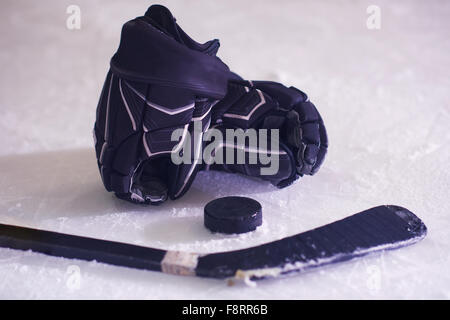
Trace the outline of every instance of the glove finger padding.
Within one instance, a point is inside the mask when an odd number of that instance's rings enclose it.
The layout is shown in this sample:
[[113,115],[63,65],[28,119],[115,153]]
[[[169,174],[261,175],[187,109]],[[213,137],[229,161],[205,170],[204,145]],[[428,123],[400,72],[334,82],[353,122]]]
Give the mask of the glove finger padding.
[[272,98],[278,102],[278,108],[282,113],[285,112],[286,121],[280,128],[283,133],[282,140],[291,148],[296,160],[298,173],[301,175],[305,174],[312,175],[316,173],[322,164],[326,154],[328,146],[328,139],[324,123],[319,113],[314,105],[305,93],[294,87],[288,88],[281,84],[273,82],[263,81],[254,81],[255,86],[271,96]]
[[[271,154],[271,160],[277,160],[278,170],[269,174],[269,170],[261,171],[264,166],[260,161],[254,164],[247,163],[233,163],[215,164],[206,168],[240,173],[246,175],[260,177],[279,187],[287,186],[304,174],[312,175],[316,173],[324,160],[328,145],[327,135],[322,118],[315,107],[304,93],[293,87],[288,88],[279,83],[262,81],[235,81],[229,85],[228,95],[216,105],[212,112],[213,126],[224,132],[228,129],[242,128],[246,130],[251,129],[256,129],[256,131],[278,129],[279,131],[276,137],[271,136],[270,131],[268,137],[271,142],[263,145],[280,145]],[[229,146],[224,149],[226,159],[229,153],[233,153],[241,148],[246,150],[246,157],[250,159],[251,148],[247,139],[244,146],[238,146],[236,142],[227,140],[224,144]],[[257,141],[257,149],[260,144],[265,141]],[[264,148],[259,148],[261,152],[265,153]],[[229,160],[234,158],[230,155]]]
[[[249,134],[252,128],[245,130],[238,128],[232,128],[224,124],[213,127],[220,131],[224,142],[213,148],[215,160],[219,159],[223,161],[205,165],[205,169],[220,170],[235,173],[240,173],[248,176],[257,177],[270,181],[271,183],[280,187],[289,184],[295,180],[296,173],[294,159],[290,149],[279,140],[279,134],[263,129],[256,131],[256,134]],[[230,138],[227,132],[230,128],[236,133],[235,136],[247,137],[243,139],[237,138],[238,139]]]
[[301,139],[301,146],[295,149],[297,155],[296,159],[298,162],[298,170],[299,174],[307,174],[312,175],[316,173],[324,161],[328,146],[328,139],[325,127],[321,117],[314,105],[308,99],[307,101],[296,105],[293,110],[299,115],[300,125],[302,134]]

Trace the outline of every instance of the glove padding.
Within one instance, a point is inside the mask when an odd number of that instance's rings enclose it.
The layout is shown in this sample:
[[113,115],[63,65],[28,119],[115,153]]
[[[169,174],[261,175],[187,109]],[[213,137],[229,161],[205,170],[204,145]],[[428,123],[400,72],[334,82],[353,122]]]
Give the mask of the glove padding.
[[[274,156],[279,155],[279,170],[273,175],[262,175],[260,169],[265,166],[260,162],[252,165],[247,160],[245,164],[213,164],[205,169],[222,170],[262,178],[281,188],[289,185],[299,177],[305,174],[312,175],[316,173],[321,165],[327,152],[328,142],[326,130],[322,119],[316,108],[309,100],[306,94],[293,87],[288,88],[279,83],[266,81],[234,81],[229,84],[229,89],[226,97],[215,105],[212,111],[212,126],[222,131],[224,138],[226,129],[264,129],[278,129],[279,145],[279,151]],[[240,146],[232,141],[222,143],[229,147],[224,149],[226,159],[226,152],[236,153]],[[248,154],[252,150],[247,139],[245,149]],[[274,141],[270,137],[270,132],[268,132],[268,139]],[[246,154],[246,161],[250,156]]]
[[[105,188],[124,200],[148,204],[159,204],[170,198],[177,199],[187,191],[192,183],[198,170],[207,169],[224,170],[265,179],[279,187],[285,187],[304,174],[315,174],[323,161],[327,147],[327,135],[320,115],[304,93],[292,87],[288,88],[278,83],[265,81],[245,81],[231,71],[216,55],[219,45],[218,39],[201,44],[194,41],[180,28],[167,8],[156,5],[150,7],[145,16],[127,22],[123,27],[121,42],[118,50],[111,60],[111,68],[107,75],[98,106],[94,131],[95,146],[99,169]],[[227,129],[279,129],[279,167],[272,175],[260,174],[267,164],[261,162],[241,164],[218,164],[206,165],[201,160],[202,150],[212,143],[202,139],[211,126],[225,133]],[[189,163],[174,164],[171,157],[189,150]],[[223,141],[225,154],[239,146]],[[244,145],[245,157],[250,158],[251,145]],[[276,150],[270,144],[266,151],[273,154]],[[171,136],[176,132],[180,132],[177,140]],[[274,138],[269,131],[268,139]]]

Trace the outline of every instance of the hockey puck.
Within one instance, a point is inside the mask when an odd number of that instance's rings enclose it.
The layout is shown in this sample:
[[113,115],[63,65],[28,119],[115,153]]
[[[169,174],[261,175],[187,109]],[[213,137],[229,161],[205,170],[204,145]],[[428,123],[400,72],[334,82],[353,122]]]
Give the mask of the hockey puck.
[[260,203],[253,199],[245,197],[230,196],[216,199],[209,202],[204,209],[204,224],[210,231],[229,234],[237,234],[252,231],[262,224],[262,208]]

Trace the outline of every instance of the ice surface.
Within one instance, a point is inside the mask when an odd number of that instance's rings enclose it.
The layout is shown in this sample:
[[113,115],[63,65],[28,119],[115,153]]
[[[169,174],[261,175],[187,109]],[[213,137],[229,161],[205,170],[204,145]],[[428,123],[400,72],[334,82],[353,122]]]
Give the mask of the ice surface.
[[[82,12],[81,30],[67,30],[66,9],[73,1],[11,1],[3,1],[0,16],[0,110],[0,222],[14,224],[163,248],[207,252],[244,248],[298,233],[380,204],[394,204],[406,207],[423,219],[429,230],[427,238],[414,246],[324,268],[286,279],[263,281],[255,288],[239,284],[229,287],[222,281],[173,276],[88,262],[61,259],[28,252],[0,249],[0,298],[186,298],[190,299],[223,298],[249,299],[306,298],[450,298],[450,211],[449,200],[450,174],[449,166],[450,80],[450,2],[444,1],[375,2],[381,9],[381,30],[367,30],[366,25],[368,1],[304,1],[258,1],[258,5],[236,1],[160,1],[169,6],[184,29],[198,40],[221,39],[220,57],[243,76],[250,79],[271,79],[295,86],[307,92],[323,116],[330,137],[330,150],[323,167],[316,176],[304,178],[289,188],[278,190],[264,182],[222,173],[200,173],[188,194],[180,200],[169,202],[159,207],[140,207],[121,201],[104,191],[96,166],[91,132],[98,98],[111,55],[117,47],[122,23],[145,12],[148,2],[76,1]],[[264,225],[255,232],[236,237],[211,234],[202,226],[202,207],[215,197],[235,194],[253,197],[263,204]]]

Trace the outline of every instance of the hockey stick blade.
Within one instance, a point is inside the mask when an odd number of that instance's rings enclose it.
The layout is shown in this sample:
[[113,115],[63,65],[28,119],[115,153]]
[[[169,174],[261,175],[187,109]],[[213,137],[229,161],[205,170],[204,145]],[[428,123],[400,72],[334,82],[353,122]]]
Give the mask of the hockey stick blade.
[[240,250],[207,254],[200,254],[177,251],[170,251],[128,244],[9,225],[0,224],[0,247],[23,250],[29,250],[53,256],[101,262],[114,265],[162,272],[179,275],[187,275],[212,278],[231,278],[249,280],[254,280],[280,276],[350,259],[378,251],[397,248],[412,244],[424,238],[428,230],[422,221],[407,209],[396,206],[378,206],[324,226],[286,238],[258,246]]

